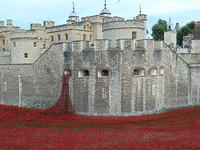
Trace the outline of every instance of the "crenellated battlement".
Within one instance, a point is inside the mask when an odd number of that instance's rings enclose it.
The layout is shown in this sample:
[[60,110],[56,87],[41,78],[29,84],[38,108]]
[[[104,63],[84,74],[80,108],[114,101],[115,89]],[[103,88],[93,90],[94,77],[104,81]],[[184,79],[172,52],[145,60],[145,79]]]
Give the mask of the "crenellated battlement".
[[31,30],[45,30],[45,27],[43,26],[41,25],[43,24],[39,24],[35,23],[37,24],[31,24]]
[[87,49],[89,49],[93,51],[101,51],[118,50],[122,50],[120,51],[129,50],[162,50],[163,48],[163,42],[161,41],[147,40],[149,39],[141,40],[121,39],[117,40],[116,43],[115,47],[111,47],[111,40],[103,39],[94,40],[93,44],[92,44],[88,41],[84,41],[82,40],[78,41],[74,41],[67,44],[71,47],[68,49],[70,49],[74,52],[79,52],[83,51]]
[[104,23],[116,22],[125,21],[125,19],[121,17],[115,16],[113,17],[108,17],[104,18],[104,22],[102,23],[106,24]]
[[0,21],[0,32],[12,31],[21,30],[23,29],[19,29],[21,28],[17,26],[13,26],[13,21],[10,19],[9,18],[6,22],[6,25],[4,21]]
[[90,16],[81,18],[81,21],[88,21],[94,23],[102,23],[105,17],[106,16],[97,15],[93,15],[95,16]]
[[38,32],[34,31],[28,31],[24,32],[11,34],[10,38],[11,40],[14,39],[19,39],[28,38],[35,39],[39,39],[39,35]]
[[120,20],[118,21],[109,21],[104,23],[103,26],[103,31],[114,29],[127,28],[140,28],[145,29],[146,26],[145,23],[136,21],[137,20]]

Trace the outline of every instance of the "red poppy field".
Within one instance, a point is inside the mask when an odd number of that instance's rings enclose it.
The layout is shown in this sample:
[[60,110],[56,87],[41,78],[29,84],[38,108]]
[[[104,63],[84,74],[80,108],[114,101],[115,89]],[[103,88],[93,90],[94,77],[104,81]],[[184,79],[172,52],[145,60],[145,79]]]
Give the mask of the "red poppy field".
[[137,117],[92,117],[76,115],[69,115],[49,116],[44,114],[42,110],[22,108],[0,105],[0,149],[3,150],[91,150],[95,149],[104,150],[109,150],[113,149],[118,150],[126,150],[130,149],[135,150],[200,150],[200,107],[179,109],[156,115],[143,116]]

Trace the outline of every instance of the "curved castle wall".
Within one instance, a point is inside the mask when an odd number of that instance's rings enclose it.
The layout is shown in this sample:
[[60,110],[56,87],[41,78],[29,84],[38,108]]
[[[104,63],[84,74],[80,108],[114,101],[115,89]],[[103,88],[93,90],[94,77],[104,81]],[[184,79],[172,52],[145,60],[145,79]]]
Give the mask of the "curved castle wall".
[[134,20],[126,20],[128,21],[108,22],[104,24],[103,25],[103,30],[102,28],[103,34],[103,39],[108,39],[112,40],[112,45],[113,47],[116,43],[116,40],[121,39],[133,39],[133,31],[134,33],[135,31],[136,35],[134,38],[135,40],[142,39],[146,39],[146,27],[145,23],[141,22],[138,22]]

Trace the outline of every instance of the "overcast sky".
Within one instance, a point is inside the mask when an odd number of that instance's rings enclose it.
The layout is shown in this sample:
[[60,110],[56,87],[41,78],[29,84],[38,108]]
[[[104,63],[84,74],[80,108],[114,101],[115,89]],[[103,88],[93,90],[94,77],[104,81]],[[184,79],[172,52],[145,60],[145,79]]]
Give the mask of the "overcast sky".
[[[138,15],[139,11],[139,6],[141,3],[142,9],[142,13],[148,14],[148,30],[151,30],[152,25],[156,23],[159,18],[164,19],[168,21],[170,16],[173,23],[179,22],[181,25],[185,25],[187,22],[200,20],[200,0],[107,0],[107,7],[111,12],[113,16],[119,16],[127,18],[125,19],[130,19]],[[0,0],[0,20],[14,19],[14,25],[19,26],[22,28],[29,29],[30,23],[41,23],[45,20],[51,20],[55,21],[57,25],[60,24],[64,24],[72,10],[72,0]],[[76,10],[80,17],[99,14],[103,8],[104,0],[74,0],[75,4]]]

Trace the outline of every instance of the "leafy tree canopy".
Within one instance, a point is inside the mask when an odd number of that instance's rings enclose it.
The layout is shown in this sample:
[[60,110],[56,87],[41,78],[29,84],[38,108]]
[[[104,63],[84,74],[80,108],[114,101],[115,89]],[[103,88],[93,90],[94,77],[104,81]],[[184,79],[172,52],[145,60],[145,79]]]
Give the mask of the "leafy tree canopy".
[[182,27],[177,31],[177,43],[180,47],[181,46],[183,41],[183,37],[189,35],[190,34],[194,34],[195,24],[194,22],[191,22]]
[[152,35],[153,39],[158,41],[159,40],[164,40],[164,32],[167,31],[167,21],[160,19],[159,19],[157,23],[152,27]]

